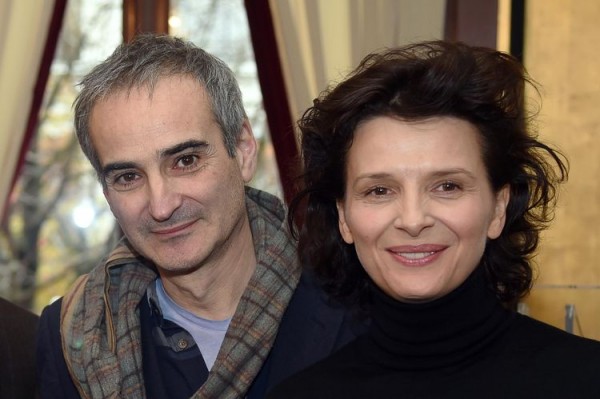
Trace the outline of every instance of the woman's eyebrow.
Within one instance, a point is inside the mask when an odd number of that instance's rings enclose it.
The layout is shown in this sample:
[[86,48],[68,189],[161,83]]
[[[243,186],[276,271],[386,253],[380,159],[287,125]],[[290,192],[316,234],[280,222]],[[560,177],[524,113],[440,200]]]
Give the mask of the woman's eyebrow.
[[431,174],[432,177],[443,177],[455,175],[464,175],[468,177],[468,178],[475,179],[475,177],[474,173],[469,170],[462,168],[450,168],[452,169],[447,169],[436,171]]

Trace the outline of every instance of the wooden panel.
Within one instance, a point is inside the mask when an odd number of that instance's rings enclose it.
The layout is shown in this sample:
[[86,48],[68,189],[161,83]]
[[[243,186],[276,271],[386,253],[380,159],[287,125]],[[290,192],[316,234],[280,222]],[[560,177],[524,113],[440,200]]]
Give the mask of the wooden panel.
[[552,227],[544,236],[538,261],[539,277],[536,287],[527,301],[532,316],[564,328],[565,305],[574,303],[584,335],[600,340],[600,262],[598,258],[600,247],[600,181],[600,127],[600,54],[595,50],[600,38],[600,2],[571,0],[528,0],[526,10],[524,62],[533,78],[542,85],[543,105],[538,119],[541,138],[560,147],[570,160],[571,168],[570,179],[561,193],[555,221]]

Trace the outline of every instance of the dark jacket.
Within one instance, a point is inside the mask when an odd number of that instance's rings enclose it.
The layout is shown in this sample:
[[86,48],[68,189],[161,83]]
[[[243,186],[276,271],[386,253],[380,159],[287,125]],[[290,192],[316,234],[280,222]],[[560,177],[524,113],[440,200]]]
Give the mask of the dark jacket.
[[0,399],[26,399],[35,397],[35,338],[38,316],[5,300],[0,297]]
[[[325,357],[364,331],[365,327],[346,310],[341,307],[330,304],[326,301],[325,296],[312,280],[303,275],[283,318],[276,340],[270,353],[249,391],[247,397],[251,399],[262,399],[270,389],[283,379]],[[38,339],[38,376],[43,398],[78,398],[79,396],[70,378],[62,353],[59,328],[60,316],[60,300],[44,309],[41,318]],[[161,373],[162,362],[152,360],[158,357],[144,356],[144,371],[151,369]],[[152,329],[150,323],[142,322],[142,329]],[[152,382],[146,381],[147,390]],[[170,370],[169,375],[178,375]],[[174,382],[172,386],[181,385]],[[182,369],[182,377],[186,374]]]

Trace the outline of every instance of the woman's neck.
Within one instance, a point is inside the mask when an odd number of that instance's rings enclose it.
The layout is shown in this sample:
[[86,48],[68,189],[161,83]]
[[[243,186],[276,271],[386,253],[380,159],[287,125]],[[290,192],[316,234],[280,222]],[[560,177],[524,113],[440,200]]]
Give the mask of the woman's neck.
[[449,366],[466,361],[489,344],[508,325],[511,313],[505,310],[496,298],[493,292],[488,289],[483,271],[480,267],[458,288],[444,297],[427,303],[412,304],[400,302],[391,298],[373,285],[372,325],[369,334],[378,351],[377,356],[385,358],[390,367],[405,367],[412,369]]

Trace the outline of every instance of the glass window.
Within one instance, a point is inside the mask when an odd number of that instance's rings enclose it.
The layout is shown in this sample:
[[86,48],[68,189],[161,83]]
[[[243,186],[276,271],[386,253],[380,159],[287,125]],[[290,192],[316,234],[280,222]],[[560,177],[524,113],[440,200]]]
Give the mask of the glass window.
[[77,94],[77,83],[90,68],[108,56],[122,40],[122,0],[69,0],[55,56],[52,64],[39,117],[39,123],[27,155],[25,164],[7,208],[6,221],[0,234],[0,261],[8,266],[0,269],[0,294],[38,312],[55,297],[62,296],[75,277],[87,271],[96,264],[105,252],[107,246],[111,246],[115,223],[90,164],[81,152],[74,132],[72,104]]

